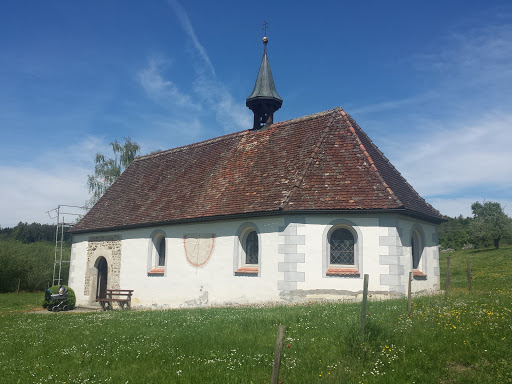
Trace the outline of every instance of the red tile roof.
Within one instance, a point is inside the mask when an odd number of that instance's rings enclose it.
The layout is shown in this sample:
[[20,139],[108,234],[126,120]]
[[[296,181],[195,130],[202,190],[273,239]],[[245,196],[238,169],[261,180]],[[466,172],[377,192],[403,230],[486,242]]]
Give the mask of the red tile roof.
[[193,220],[207,220],[233,216],[273,214],[298,212],[353,211],[361,212],[376,211],[394,211],[436,222],[443,221],[441,214],[419,196],[349,115],[340,108],[272,125],[266,130],[238,132],[198,143],[136,158],[99,201],[71,231],[77,233],[145,226]]

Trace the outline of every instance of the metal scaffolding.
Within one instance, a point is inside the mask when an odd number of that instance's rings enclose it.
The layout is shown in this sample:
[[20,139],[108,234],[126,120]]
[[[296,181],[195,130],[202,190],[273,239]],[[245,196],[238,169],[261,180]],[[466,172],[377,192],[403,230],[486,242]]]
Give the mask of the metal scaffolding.
[[[63,212],[63,208],[80,209],[85,210],[85,207],[69,205],[58,205],[58,207],[47,212],[47,213],[51,219],[56,219],[55,249],[52,285],[61,285],[62,264],[70,263],[70,260],[63,260],[63,254],[64,232],[73,226],[75,223],[66,223],[64,215],[80,216],[84,213],[70,212]],[[52,217],[52,211],[55,216]],[[60,231],[60,237],[58,236]]]

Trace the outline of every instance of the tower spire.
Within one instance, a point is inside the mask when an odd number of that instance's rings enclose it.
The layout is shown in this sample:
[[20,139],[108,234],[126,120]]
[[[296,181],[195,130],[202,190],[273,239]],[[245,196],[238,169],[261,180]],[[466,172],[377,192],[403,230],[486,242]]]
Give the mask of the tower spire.
[[[258,129],[270,126],[273,122],[273,113],[279,109],[283,102],[282,98],[279,96],[276,90],[269,62],[267,56],[267,52],[266,48],[268,43],[268,39],[265,35],[262,40],[264,45],[264,52],[253,91],[246,100],[246,106],[254,112],[254,122],[253,129]],[[266,35],[267,23],[266,20],[264,24],[265,33]]]

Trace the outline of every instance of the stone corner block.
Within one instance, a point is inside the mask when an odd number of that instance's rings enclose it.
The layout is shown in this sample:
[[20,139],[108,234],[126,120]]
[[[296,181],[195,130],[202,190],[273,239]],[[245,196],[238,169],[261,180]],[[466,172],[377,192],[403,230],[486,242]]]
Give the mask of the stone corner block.
[[285,271],[284,276],[285,281],[304,282],[305,280],[305,273],[303,272],[286,272]]
[[280,281],[277,282],[277,289],[283,291],[292,291],[297,289],[297,282],[285,281],[280,280]]

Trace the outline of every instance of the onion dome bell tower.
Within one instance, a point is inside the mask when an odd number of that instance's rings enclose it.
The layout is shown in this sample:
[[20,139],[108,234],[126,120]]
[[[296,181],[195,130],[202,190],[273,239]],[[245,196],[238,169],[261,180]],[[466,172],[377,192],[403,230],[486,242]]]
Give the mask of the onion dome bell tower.
[[246,106],[254,112],[254,124],[253,129],[255,130],[269,127],[273,122],[273,114],[282,106],[283,100],[278,94],[276,90],[269,62],[267,56],[266,47],[268,42],[268,38],[263,36],[264,52],[253,91],[246,100]]

